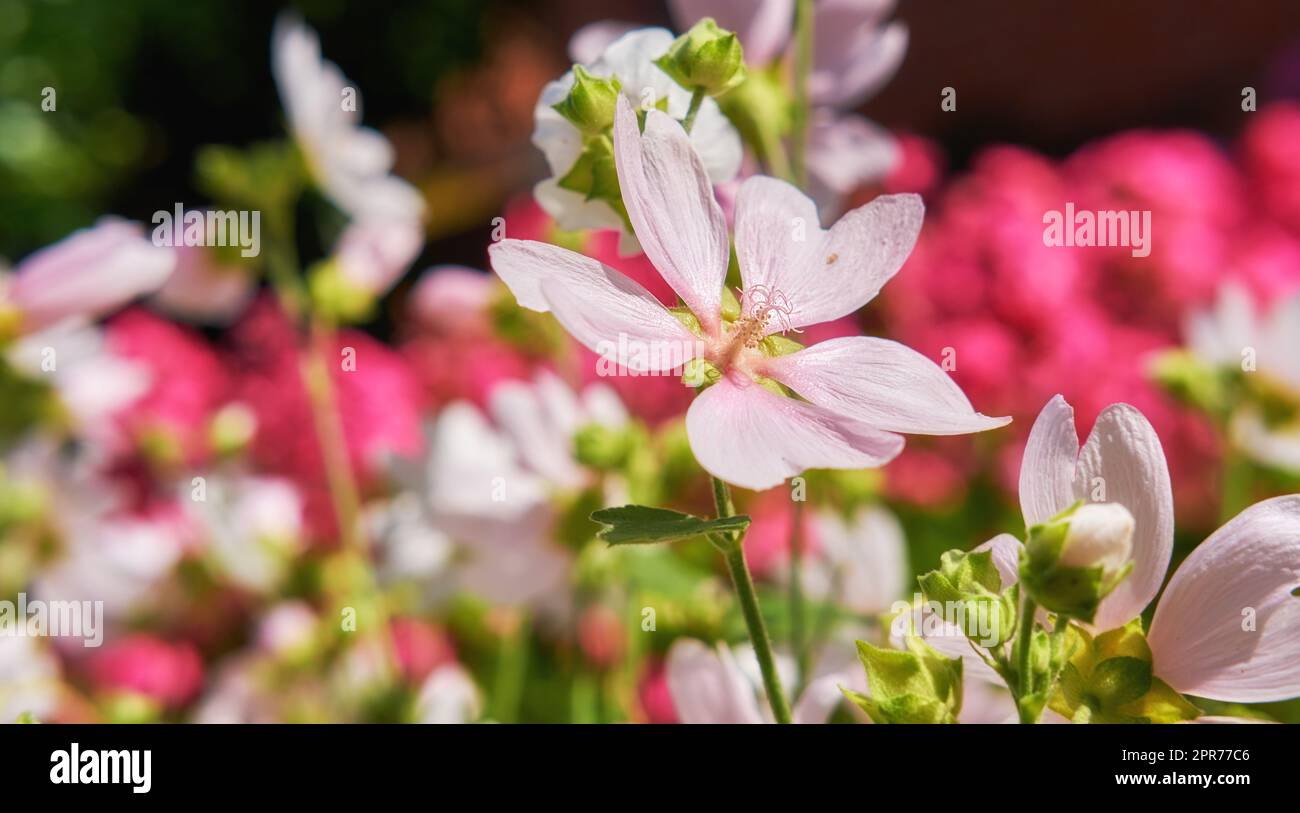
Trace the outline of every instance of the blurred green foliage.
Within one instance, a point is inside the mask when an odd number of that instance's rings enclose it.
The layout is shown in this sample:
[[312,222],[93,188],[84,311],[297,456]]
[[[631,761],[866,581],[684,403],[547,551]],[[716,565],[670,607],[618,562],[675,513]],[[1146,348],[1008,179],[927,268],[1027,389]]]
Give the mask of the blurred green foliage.
[[205,199],[194,186],[193,160],[200,145],[219,143],[243,145],[281,135],[281,115],[270,70],[271,31],[276,15],[290,5],[320,33],[326,58],[338,63],[363,94],[365,122],[379,126],[395,118],[420,118],[428,113],[438,78],[479,58],[481,22],[489,5],[478,0],[393,0],[350,5],[339,0],[308,0],[293,4],[238,0],[0,0],[0,257],[12,262],[109,212],[140,219],[180,201],[197,204]]

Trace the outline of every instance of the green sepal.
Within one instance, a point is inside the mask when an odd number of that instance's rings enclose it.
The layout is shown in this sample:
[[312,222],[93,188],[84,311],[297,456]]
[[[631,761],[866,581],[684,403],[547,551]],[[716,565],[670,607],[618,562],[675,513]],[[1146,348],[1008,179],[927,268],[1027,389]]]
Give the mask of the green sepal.
[[1082,630],[1076,630],[1080,645],[1062,669],[1058,690],[1051,700],[1050,707],[1061,715],[1078,722],[1115,723],[1157,723],[1194,719],[1200,712],[1188,701],[1153,674],[1151,651],[1143,633],[1140,619],[1135,619],[1123,627],[1094,636]]
[[867,674],[869,696],[841,688],[842,692],[878,723],[954,723],[961,707],[962,693],[962,662],[960,658],[946,658],[916,636],[908,636],[906,651],[879,648],[863,641],[857,641],[859,658]]
[[664,55],[655,60],[655,64],[680,85],[689,90],[701,89],[712,96],[720,95],[740,85],[746,76],[742,47],[736,34],[719,27],[713,19],[706,17],[698,22],[688,31],[677,38]]
[[565,98],[551,107],[586,135],[600,135],[609,130],[614,124],[617,101],[621,91],[621,84],[617,77],[598,77],[591,74],[581,65],[573,65],[574,84]]
[[611,545],[658,543],[717,533],[744,531],[751,521],[745,514],[712,519],[706,519],[668,509],[637,505],[599,509],[590,514],[590,519],[604,526],[597,537]]
[[[988,649],[999,646],[1014,637],[1016,625],[1016,596],[1002,590],[1001,578],[994,563],[991,551],[973,552],[951,550],[942,555],[939,568],[918,577],[919,585],[928,600],[946,605],[955,604],[966,610],[955,618],[946,618],[949,622],[959,624],[967,637]],[[981,630],[981,620],[988,626]]]
[[1020,580],[1026,592],[1040,605],[1049,611],[1091,623],[1102,599],[1109,595],[1132,571],[1133,561],[1128,562],[1113,578],[1107,580],[1104,566],[1080,567],[1066,567],[1058,564],[1069,530],[1069,517],[1084,503],[1081,499],[1049,521],[1031,526],[1028,530],[1027,540],[1020,556]]
[[373,292],[361,288],[348,280],[335,260],[325,260],[315,264],[308,270],[308,287],[312,303],[317,312],[328,316],[335,321],[345,323],[359,323],[369,321],[376,311],[377,299]]

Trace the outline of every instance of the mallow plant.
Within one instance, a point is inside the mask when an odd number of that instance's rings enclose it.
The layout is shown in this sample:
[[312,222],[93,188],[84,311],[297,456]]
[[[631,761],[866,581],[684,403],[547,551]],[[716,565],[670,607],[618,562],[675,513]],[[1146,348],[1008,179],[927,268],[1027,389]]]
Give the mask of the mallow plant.
[[[1073,409],[1058,395],[1044,407],[1031,431],[1020,470],[1020,501],[1026,525],[1024,542],[1004,534],[970,552],[949,551],[938,569],[918,578],[928,606],[960,609],[929,630],[905,629],[907,652],[859,644],[871,694],[845,692],[878,722],[954,722],[960,707],[962,678],[1005,683],[1015,700],[1020,722],[1032,723],[1049,714],[1075,722],[1174,722],[1206,718],[1188,696],[1230,703],[1254,703],[1287,699],[1300,693],[1300,629],[1300,495],[1280,496],[1248,507],[1203,541],[1174,572],[1157,602],[1173,550],[1173,502],[1166,462],[1157,436],[1145,417],[1133,407],[1118,403],[1103,410],[1081,448],[1076,433]],[[1149,625],[1142,615],[1155,602]]]
[[646,256],[679,299],[669,308],[639,284],[596,260],[551,244],[506,238],[489,248],[492,267],[525,309],[551,313],[575,339],[623,369],[644,375],[683,374],[683,381],[699,390],[685,418],[690,447],[712,480],[716,517],[704,518],[643,504],[604,509],[591,514],[609,544],[650,543],[706,535],[723,555],[737,594],[775,721],[792,719],[742,548],[749,517],[735,515],[729,485],[767,489],[808,469],[861,469],[884,465],[902,450],[906,433],[946,435],[984,431],[1009,422],[977,413],[947,373],[929,359],[895,341],[857,336],[835,339],[804,347],[795,337],[806,327],[844,317],[868,303],[902,266],[918,238],[924,212],[919,196],[890,194],[849,212],[824,230],[814,201],[786,180],[755,174],[744,181],[735,197],[734,230],[730,230],[693,129],[703,118],[707,99],[726,96],[742,83],[745,65],[738,39],[708,18],[668,45],[653,64],[690,94],[681,116],[657,103],[654,87],[628,88],[629,72],[603,77],[576,67],[567,96],[552,103],[556,113],[584,135],[585,145],[561,185],[602,202],[623,218]]

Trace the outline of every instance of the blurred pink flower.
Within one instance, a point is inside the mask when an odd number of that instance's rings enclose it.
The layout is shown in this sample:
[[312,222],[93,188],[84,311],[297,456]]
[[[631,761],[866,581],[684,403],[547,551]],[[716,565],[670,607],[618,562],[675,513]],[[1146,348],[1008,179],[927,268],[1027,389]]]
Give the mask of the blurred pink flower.
[[1239,149],[1244,169],[1251,182],[1252,190],[1258,197],[1268,215],[1294,232],[1300,235],[1300,156],[1296,146],[1300,141],[1300,102],[1283,102],[1265,108],[1249,116],[1249,122],[1241,137]]
[[175,262],[173,250],[154,246],[145,236],[141,226],[118,218],[104,218],[93,227],[76,232],[63,240],[31,255],[17,266],[6,287],[0,289],[0,296],[20,313],[22,332],[35,331],[71,317],[94,319],[158,288],[172,272]]
[[180,319],[204,324],[227,325],[237,317],[252,299],[256,291],[255,275],[252,268],[239,264],[221,264],[212,250],[206,247],[181,245],[174,249],[176,260],[175,270],[151,300],[153,305],[168,314]]
[[119,413],[119,418],[138,442],[147,442],[156,433],[162,432],[166,442],[176,443],[181,462],[193,463],[203,459],[209,452],[208,428],[211,416],[228,398],[230,391],[229,376],[216,352],[199,334],[161,318],[141,308],[134,308],[112,319],[107,326],[107,345],[116,356],[141,364],[148,371],[150,387],[139,399]]
[[[231,363],[237,372],[234,397],[249,406],[258,420],[252,455],[267,471],[294,479],[303,493],[308,526],[316,536],[329,536],[335,526],[310,407],[301,374],[301,357],[293,327],[272,300],[264,298],[257,301],[230,333],[234,347]],[[384,460],[391,454],[415,456],[422,445],[418,391],[415,378],[400,355],[360,331],[340,331],[326,352],[352,468],[363,488],[382,471]],[[355,359],[355,364],[345,365],[346,359]]]
[[429,269],[422,274],[415,286],[410,299],[412,316],[425,328],[436,333],[461,337],[485,337],[491,334],[491,325],[488,310],[499,287],[493,276],[485,272],[457,265],[440,265]]
[[637,689],[638,701],[648,723],[655,724],[671,724],[679,722],[668,683],[666,665],[663,660],[651,657],[646,664]]
[[183,706],[197,695],[203,683],[203,665],[199,654],[190,643],[182,642],[168,642],[149,634],[141,633],[110,643],[92,655],[88,664],[88,679],[99,692],[131,692],[150,698],[168,711]]
[[399,617],[390,620],[390,632],[399,667],[404,678],[413,685],[420,685],[436,668],[457,662],[456,651],[450,639],[442,629],[421,619],[409,617]]
[[627,647],[627,637],[624,623],[617,612],[605,605],[595,604],[583,609],[578,620],[577,637],[579,645],[586,659],[594,666],[601,669],[609,669],[615,667],[623,657]]

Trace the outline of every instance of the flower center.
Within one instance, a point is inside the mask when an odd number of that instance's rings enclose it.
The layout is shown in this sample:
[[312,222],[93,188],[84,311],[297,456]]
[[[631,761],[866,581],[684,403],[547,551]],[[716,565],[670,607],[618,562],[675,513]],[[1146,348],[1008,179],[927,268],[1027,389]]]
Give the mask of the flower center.
[[746,351],[755,351],[768,334],[770,324],[774,321],[781,326],[782,333],[793,329],[788,321],[793,309],[789,300],[781,291],[758,283],[741,292],[741,315],[731,326],[720,351],[716,355],[712,362],[722,370],[730,369]]

